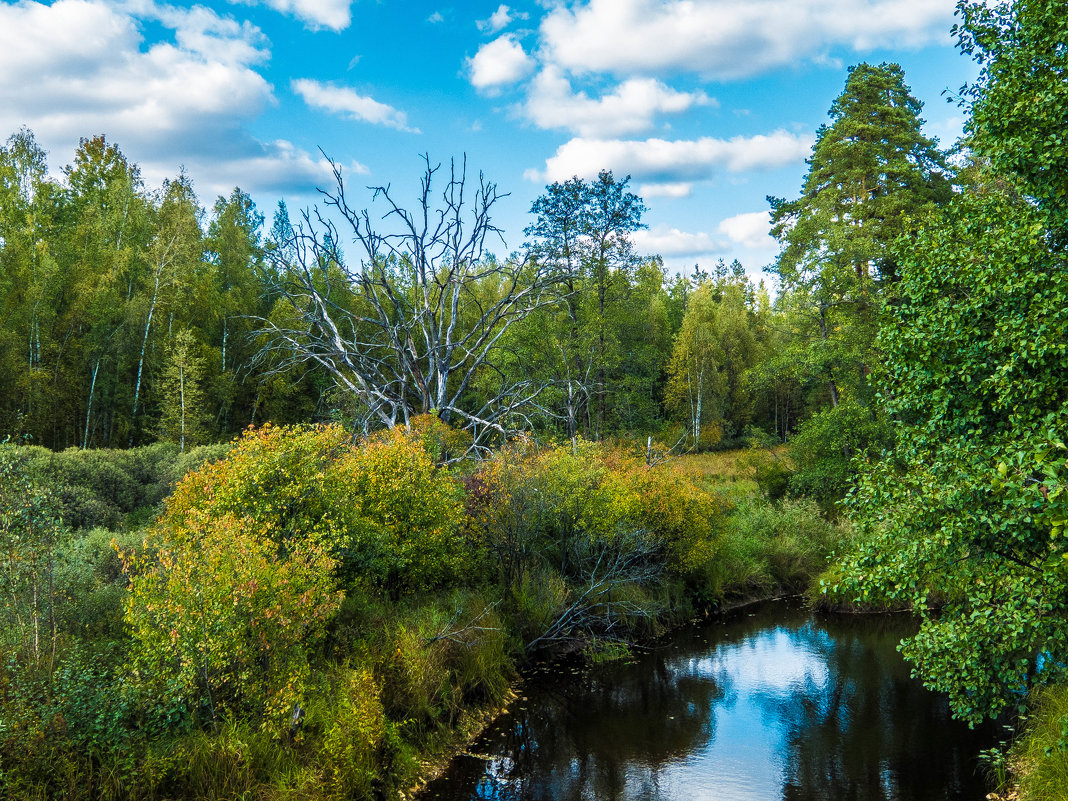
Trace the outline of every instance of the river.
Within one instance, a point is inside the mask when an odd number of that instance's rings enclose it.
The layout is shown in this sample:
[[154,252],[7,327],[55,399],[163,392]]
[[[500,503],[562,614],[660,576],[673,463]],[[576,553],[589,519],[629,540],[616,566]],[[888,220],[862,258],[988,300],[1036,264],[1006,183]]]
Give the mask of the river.
[[916,624],[904,616],[850,616],[817,614],[784,601],[737,611],[727,618],[681,630],[659,647],[625,661],[597,666],[561,663],[535,668],[520,687],[520,698],[418,798],[422,801],[497,799],[504,801],[613,801],[617,799],[660,801],[956,801],[981,801],[987,792],[976,755],[997,740],[995,726],[974,730],[952,719],[944,699],[924,689],[895,650],[898,643]]

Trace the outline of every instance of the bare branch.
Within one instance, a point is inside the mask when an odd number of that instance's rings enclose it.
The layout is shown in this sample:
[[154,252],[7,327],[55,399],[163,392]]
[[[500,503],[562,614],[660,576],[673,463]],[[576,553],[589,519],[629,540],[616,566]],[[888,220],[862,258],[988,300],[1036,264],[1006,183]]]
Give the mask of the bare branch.
[[[499,262],[485,252],[488,240],[504,242],[501,230],[491,222],[492,208],[505,195],[480,172],[476,183],[468,174],[466,160],[450,162],[440,194],[433,190],[443,168],[426,157],[416,208],[410,211],[396,199],[389,185],[369,187],[372,202],[383,212],[375,223],[369,209],[357,209],[348,201],[342,167],[330,160],[335,186],[322,192],[325,206],[339,217],[360,254],[352,266],[347,266],[338,249],[339,235],[334,222],[318,210],[304,213],[289,243],[273,252],[280,293],[289,308],[289,325],[270,318],[259,321],[270,343],[261,351],[261,361],[271,358],[278,369],[312,362],[328,372],[340,386],[353,393],[386,426],[406,423],[414,414],[437,413],[446,423],[455,418],[471,431],[477,444],[508,435],[514,425],[529,425],[526,409],[534,411],[541,389],[523,381],[501,380],[497,390],[488,392],[482,376],[498,372],[494,357],[509,327],[538,309],[560,301],[563,276],[558,269],[547,269],[528,256]],[[479,397],[473,409],[471,395],[477,383]]]

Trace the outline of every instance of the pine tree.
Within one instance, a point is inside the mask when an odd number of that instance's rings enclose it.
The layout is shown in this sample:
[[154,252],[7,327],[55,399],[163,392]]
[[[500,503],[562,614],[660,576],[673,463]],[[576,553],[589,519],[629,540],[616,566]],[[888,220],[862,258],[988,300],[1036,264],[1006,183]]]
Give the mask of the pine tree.
[[791,201],[771,197],[773,231],[783,248],[772,270],[779,277],[784,293],[796,293],[808,308],[809,330],[800,332],[819,343],[810,351],[812,372],[827,382],[832,406],[838,404],[841,380],[859,382],[866,373],[874,332],[873,308],[875,297],[897,274],[890,246],[894,240],[912,229],[916,220],[950,199],[952,192],[945,160],[934,141],[922,135],[921,102],[912,96],[898,64],[859,65],[850,69],[844,91],[830,107],[830,124],[819,128],[801,196]]

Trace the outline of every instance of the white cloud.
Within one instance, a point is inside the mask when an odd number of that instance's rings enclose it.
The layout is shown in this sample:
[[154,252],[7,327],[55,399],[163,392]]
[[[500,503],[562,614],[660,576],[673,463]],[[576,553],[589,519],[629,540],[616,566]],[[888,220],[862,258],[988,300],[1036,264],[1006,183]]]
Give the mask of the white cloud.
[[517,12],[502,3],[488,19],[476,21],[476,25],[480,31],[490,34],[497,33],[511,23],[514,19],[526,19],[530,16],[524,12]]
[[[183,160],[183,166],[195,181],[195,187],[202,202],[206,203],[215,196],[228,194],[237,185],[245,190],[275,196],[293,193],[304,196],[312,196],[316,187],[332,186],[334,180],[331,166],[328,160],[320,155],[314,156],[284,139],[268,143],[251,142],[244,153],[222,161],[217,160],[208,155]],[[149,186],[159,185],[163,179],[174,176],[175,168],[166,169],[162,165],[150,164],[142,172]],[[343,166],[346,173],[366,175],[370,171],[364,164],[353,161]]]
[[440,11],[435,11],[427,17],[427,22],[433,24],[438,24],[444,22],[444,17]]
[[731,242],[753,250],[764,250],[777,247],[777,243],[770,235],[771,222],[770,211],[761,211],[741,214],[725,219],[718,224],[717,231],[726,236]]
[[25,122],[45,140],[64,139],[77,142],[78,137],[101,131],[126,141],[167,144],[183,143],[193,149],[210,143],[220,129],[230,127],[235,117],[256,115],[274,98],[269,83],[251,67],[268,56],[258,29],[221,18],[201,6],[185,12],[169,7],[145,6],[152,17],[175,31],[175,43],[161,41],[144,50],[136,18],[104,3],[87,0],[61,0],[50,6],[25,0],[15,5],[0,5],[0,75],[4,75],[0,125],[10,130]]
[[716,79],[739,78],[805,60],[827,61],[830,47],[845,47],[857,52],[883,47],[914,47],[948,37],[955,0],[748,0],[742,4],[733,0],[590,0],[573,4],[556,4],[540,25],[546,59],[575,73],[598,72],[626,74],[685,70]]
[[649,183],[638,185],[638,194],[643,198],[659,197],[680,198],[688,197],[692,194],[693,184],[689,182],[680,182],[676,183]]
[[[44,148],[68,161],[80,138],[103,133],[140,167],[149,182],[173,174],[184,163],[196,180],[198,164],[216,180],[226,175],[224,192],[238,183],[251,192],[263,183],[278,187],[289,177],[295,187],[327,179],[316,159],[286,143],[260,143],[243,127],[274,101],[272,87],[255,68],[269,57],[265,38],[256,27],[220,15],[201,6],[184,9],[138,0],[123,8],[101,0],[59,0],[51,5],[23,0],[14,4],[0,4],[0,131],[12,132],[23,124],[31,128]],[[139,26],[145,21],[155,22],[174,35],[146,46]],[[259,172],[240,172],[253,163]]]
[[501,86],[514,83],[525,77],[533,68],[534,64],[533,60],[511,34],[506,34],[480,47],[473,58],[466,59],[472,85],[481,90],[493,90]]
[[657,139],[635,140],[575,138],[559,147],[554,155],[547,160],[544,171],[529,170],[524,174],[529,180],[554,182],[576,176],[590,179],[603,169],[609,169],[620,175],[630,175],[637,180],[650,184],[680,184],[710,179],[723,170],[736,173],[756,169],[768,169],[801,162],[809,154],[813,139],[812,135],[798,135],[779,130],[767,135],[726,139],[704,137],[694,140],[671,140]]
[[296,79],[291,81],[291,88],[301,96],[309,106],[346,116],[354,120],[378,124],[404,131],[418,133],[419,131],[408,126],[406,113],[365,95],[361,95],[349,88],[323,83],[309,79]]
[[[336,31],[345,30],[351,23],[351,0],[259,0],[264,4],[281,13],[293,16],[302,21],[311,29],[327,28]],[[251,4],[256,4],[258,0],[246,0]]]
[[639,133],[652,127],[656,113],[681,113],[696,105],[708,105],[715,102],[703,92],[679,92],[654,79],[632,78],[617,86],[614,91],[593,100],[585,92],[573,93],[571,84],[560,69],[548,65],[531,81],[526,101],[520,106],[522,115],[542,129],[564,129],[584,137],[600,138]]
[[662,225],[646,230],[635,231],[631,236],[631,240],[638,252],[648,254],[658,254],[667,259],[687,258],[722,253],[728,248],[728,243],[720,239],[716,239],[704,232],[691,233],[667,226]]

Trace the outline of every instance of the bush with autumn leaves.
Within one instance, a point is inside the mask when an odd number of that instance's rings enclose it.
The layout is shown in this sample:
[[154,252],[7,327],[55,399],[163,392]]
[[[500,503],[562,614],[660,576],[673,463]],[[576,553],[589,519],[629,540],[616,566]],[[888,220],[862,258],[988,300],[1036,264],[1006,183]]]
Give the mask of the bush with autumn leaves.
[[[442,465],[446,432],[422,420],[409,430],[395,429],[356,443],[337,426],[267,427],[245,433],[222,459],[190,473],[178,485],[139,551],[124,556],[131,589],[125,605],[125,621],[134,638],[138,675],[197,718],[214,720],[249,714],[279,732],[307,693],[313,655],[321,650],[345,595],[393,605],[461,588],[482,589],[487,598],[509,597],[530,572],[555,575],[560,591],[543,612],[544,621],[511,620],[516,653],[570,599],[610,563],[627,568],[611,576],[617,590],[643,593],[642,585],[669,578],[705,591],[714,569],[724,513],[722,504],[667,467],[651,468],[621,451],[591,443],[539,448],[527,441],[513,444],[463,476]],[[522,605],[506,605],[506,611],[522,615]],[[572,630],[573,638],[581,643],[583,631]]]
[[[624,447],[579,441],[548,445],[518,438],[482,461],[460,459],[470,442],[435,418],[358,440],[336,425],[252,428],[211,461],[200,463],[176,484],[161,513],[147,528],[59,532],[53,644],[36,674],[11,662],[0,700],[8,728],[0,727],[0,773],[18,797],[381,797],[409,785],[419,772],[419,759],[471,723],[471,710],[499,708],[519,667],[536,653],[582,650],[599,659],[735,595],[769,593],[796,546],[762,534],[779,511],[734,509],[675,463],[649,465]],[[8,515],[0,524],[16,533],[22,517]]]
[[439,468],[418,439],[391,431],[359,445],[335,426],[281,428],[269,426],[246,433],[223,459],[187,475],[176,488],[139,552],[124,555],[131,590],[125,606],[125,620],[136,644],[136,668],[163,693],[178,694],[199,717],[213,719],[248,713],[279,730],[304,696],[310,673],[309,656],[320,642],[346,591],[358,585],[391,596],[438,589],[454,581],[462,566],[462,544],[457,537],[462,515],[461,487],[453,477]]

